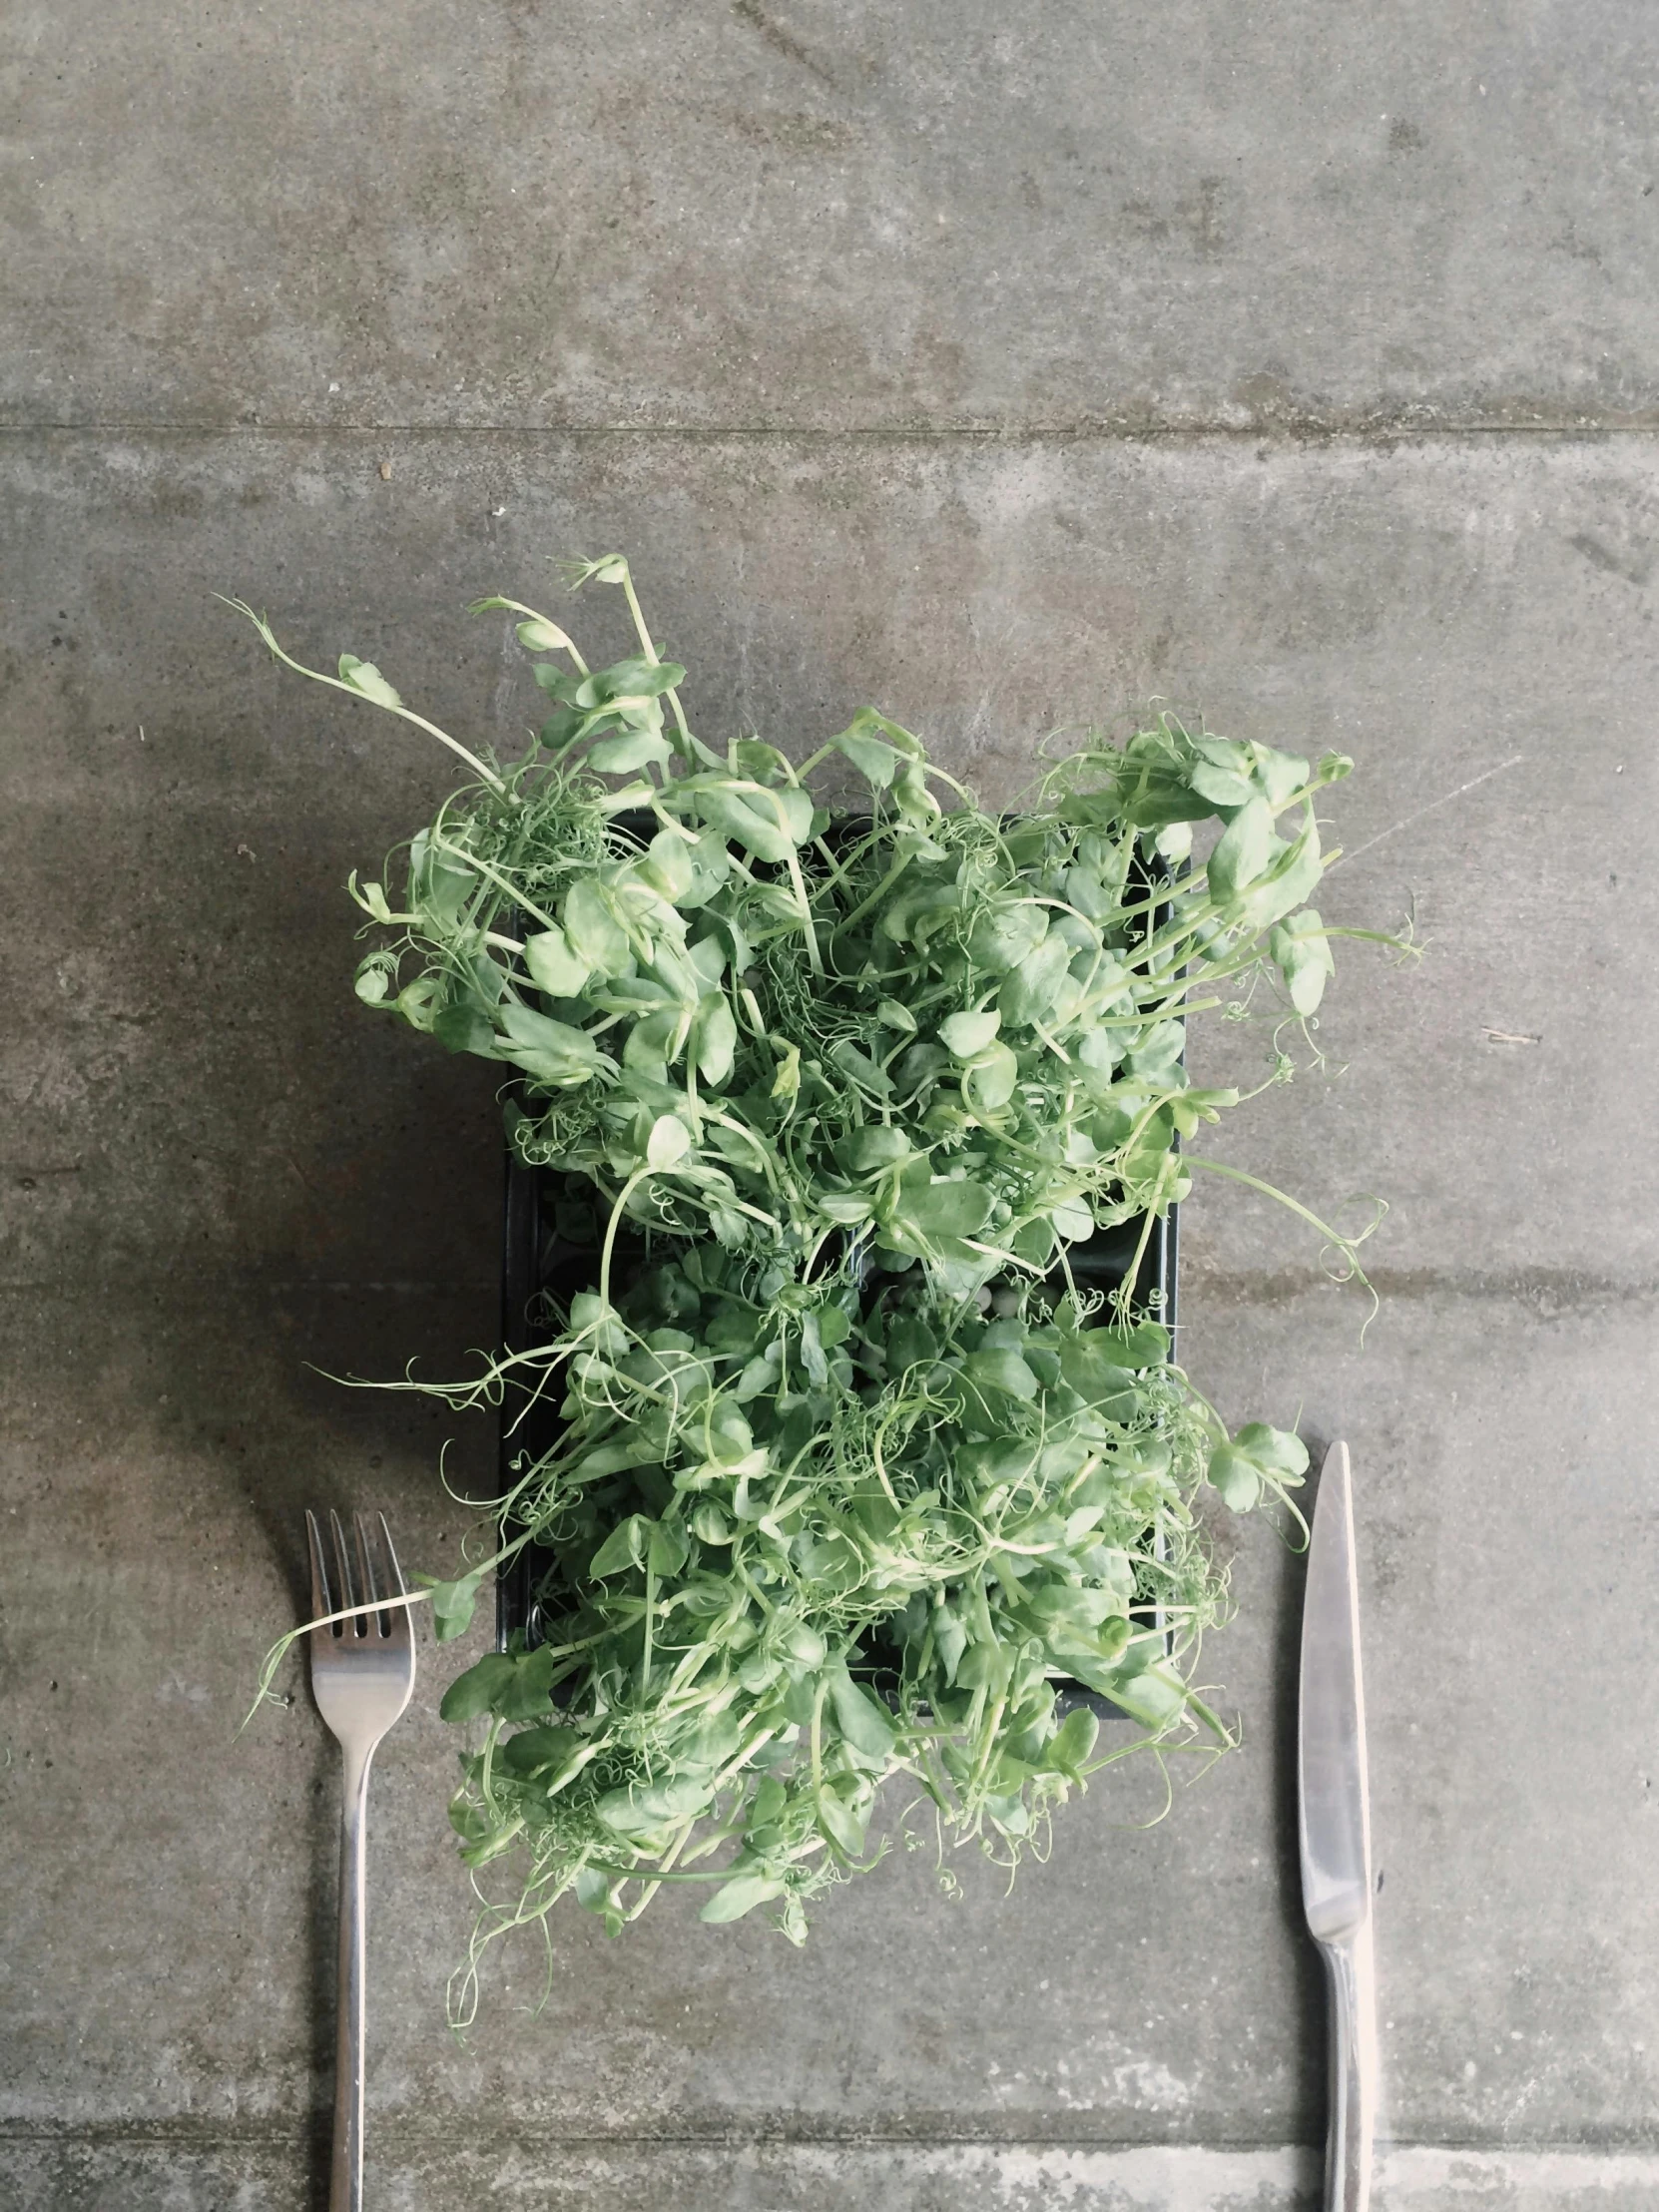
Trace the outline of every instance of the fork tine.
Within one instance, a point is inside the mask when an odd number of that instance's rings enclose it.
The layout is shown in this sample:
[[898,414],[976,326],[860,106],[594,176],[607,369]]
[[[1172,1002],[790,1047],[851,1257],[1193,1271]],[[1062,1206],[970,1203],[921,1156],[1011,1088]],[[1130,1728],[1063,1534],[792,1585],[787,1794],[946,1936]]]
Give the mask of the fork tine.
[[[377,1524],[385,1566],[385,1594],[403,1596],[406,1589],[385,1516],[377,1513],[373,1518]],[[405,1606],[397,1606],[381,1618],[389,1623],[388,1632],[392,1640],[412,1643],[412,1624],[409,1609]]]
[[[339,1583],[339,1594],[336,1599],[337,1608],[346,1608],[360,1602],[353,1589],[349,1552],[342,1523],[337,1510],[329,1509],[334,1559]],[[349,1620],[340,1624],[340,1634],[345,1635],[361,1634],[363,1629],[362,1620]]]
[[406,1594],[406,1584],[400,1568],[384,1514],[376,1516],[383,1542],[390,1575],[389,1593],[401,1596]]
[[321,1535],[315,1514],[307,1509],[305,1516],[311,1579],[312,1618],[325,1615],[334,1609],[331,1602]]
[[[373,1516],[359,1511],[354,1515],[358,1555],[363,1579],[362,1602],[380,1601],[391,1593],[391,1585],[376,1537],[374,1522],[378,1518],[384,1528],[383,1516]],[[363,1625],[384,1640],[392,1635],[393,1615],[382,1610]]]
[[[375,1572],[375,1562],[369,1536],[367,1517],[360,1511],[353,1514],[353,1532],[355,1543],[355,1563],[358,1580],[358,1603],[370,1604],[382,1594]],[[364,1618],[359,1625],[363,1633],[379,1634],[384,1632],[382,1620],[376,1618]]]

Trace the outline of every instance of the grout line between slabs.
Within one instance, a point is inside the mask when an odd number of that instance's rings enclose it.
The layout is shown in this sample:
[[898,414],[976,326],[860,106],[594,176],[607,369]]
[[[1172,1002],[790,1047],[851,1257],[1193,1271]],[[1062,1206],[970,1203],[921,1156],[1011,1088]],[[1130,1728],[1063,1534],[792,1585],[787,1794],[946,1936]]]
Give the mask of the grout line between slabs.
[[[909,2133],[876,2129],[814,2133],[737,2129],[636,2134],[582,2128],[492,2126],[486,2131],[450,2126],[407,2126],[382,2113],[375,2124],[381,2138],[409,2145],[500,2147],[505,2144],[642,2152],[698,2150],[932,2152],[1085,2152],[1107,2157],[1197,2153],[1262,2156],[1311,2155],[1324,2150],[1323,2140],[1224,2135],[1180,2139],[1048,2134],[977,2135]],[[19,2125],[0,2122],[0,2144],[135,2145],[182,2148],[292,2146],[329,2131],[326,2112],[295,2122],[236,2128],[161,2118],[153,2122]],[[1659,2146],[1650,2135],[1608,2139],[1380,2137],[1375,2148],[1380,2160],[1426,2156],[1481,2158],[1522,2162],[1557,2159],[1638,2160],[1659,2164]]]
[[1650,439],[1659,434],[1659,415],[1644,421],[1424,421],[1403,418],[1355,423],[1316,419],[1254,423],[1128,423],[852,425],[843,427],[758,423],[710,425],[605,423],[497,424],[358,422],[203,422],[113,418],[82,422],[0,422],[0,437],[25,438],[35,436],[232,438],[485,438],[527,440],[632,439],[712,443],[734,442],[917,444],[1170,443],[1232,442],[1379,445],[1418,442]]

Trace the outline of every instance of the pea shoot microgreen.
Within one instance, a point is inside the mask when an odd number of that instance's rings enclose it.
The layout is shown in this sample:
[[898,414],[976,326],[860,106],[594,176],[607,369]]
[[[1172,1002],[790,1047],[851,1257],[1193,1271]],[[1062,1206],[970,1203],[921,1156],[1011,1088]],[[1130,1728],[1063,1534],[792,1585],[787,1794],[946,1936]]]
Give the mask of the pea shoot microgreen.
[[[457,1406],[556,1397],[562,1422],[552,1449],[521,1456],[491,1554],[430,1591],[439,1640],[462,1634],[489,1571],[532,1542],[549,1557],[534,1647],[520,1634],[449,1685],[443,1716],[484,1728],[451,1813],[471,1869],[516,1854],[523,1886],[484,1913],[455,2006],[469,2016],[483,1944],[571,1895],[617,1933],[666,1885],[697,1886],[711,1924],[764,1910],[799,1942],[813,1898],[882,1856],[869,1834],[883,1782],[900,1776],[950,1840],[972,1839],[1011,1865],[1043,1837],[1051,1811],[1127,1750],[1229,1742],[1191,1677],[1202,1635],[1228,1602],[1194,1510],[1206,1480],[1236,1512],[1290,1499],[1308,1464],[1299,1439],[1258,1422],[1231,1434],[1177,1365],[1159,1320],[1078,1284],[1068,1256],[1099,1231],[1164,1215],[1205,1167],[1268,1188],[1183,1146],[1240,1098],[1187,1080],[1185,1022],[1263,994],[1305,1036],[1334,968],[1330,931],[1310,904],[1326,867],[1314,802],[1351,770],[1157,719],[1118,747],[1096,737],[1046,772],[1023,812],[991,817],[897,723],[869,708],[801,764],[756,736],[716,748],[691,733],[680,692],[686,669],[658,654],[621,555],[567,565],[569,584],[622,588],[639,651],[593,670],[558,621],[503,597],[475,604],[513,617],[547,716],[520,760],[469,749],[409,709],[377,668],[345,654],[330,677],[289,659],[263,618],[236,601],[283,663],[417,724],[462,758],[474,775],[409,841],[399,904],[381,881],[350,882],[373,942],[355,974],[361,1000],[502,1071],[511,1145],[555,1180],[560,1236],[594,1254],[590,1285],[548,1316],[548,1341],[435,1392]],[[1129,1745],[1103,1749],[1092,1712],[1056,1706],[1059,1679],[1096,1691],[1139,1726]],[[862,807],[834,817],[812,783],[822,770],[865,785]],[[1353,1276],[1361,1244],[1298,1207]],[[1197,824],[1220,828],[1205,863],[1191,859]]]

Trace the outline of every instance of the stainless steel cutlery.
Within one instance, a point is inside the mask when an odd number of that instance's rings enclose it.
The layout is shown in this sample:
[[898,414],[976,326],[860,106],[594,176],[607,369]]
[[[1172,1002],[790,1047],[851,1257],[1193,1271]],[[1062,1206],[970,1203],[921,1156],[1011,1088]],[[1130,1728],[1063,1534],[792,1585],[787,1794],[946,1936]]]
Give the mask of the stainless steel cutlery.
[[[408,1705],[416,1669],[408,1606],[397,1604],[309,1630],[311,1682],[318,1712],[341,1745],[344,1766],[339,1891],[335,2098],[329,2212],[360,2212],[362,2201],[365,1993],[366,1824],[368,1774],[374,1750]],[[306,1513],[312,1582],[313,1618],[354,1607],[375,1608],[376,1601],[406,1593],[384,1516],[356,1514],[352,1545],[337,1513],[328,1513],[330,1543],[325,1546],[316,1515]]]
[[1379,2070],[1376,2028],[1372,1916],[1373,1887],[1366,1738],[1350,1456],[1346,1442],[1328,1449],[1318,1491],[1308,1563],[1301,1653],[1299,1743],[1299,1827],[1303,1899],[1309,1931],[1321,1949],[1330,1995],[1330,2093],[1325,2204],[1328,2212],[1365,2212],[1370,2199]]
[[[1352,1479],[1348,1446],[1338,1441],[1327,1452],[1314,1513],[1304,1601],[1299,1708],[1299,1841],[1305,1914],[1326,1968],[1330,2002],[1330,2095],[1325,2212],[1366,2212],[1370,2202],[1379,2079],[1372,1920],[1373,1876]],[[319,1713],[341,1745],[344,1767],[340,1867],[335,2105],[329,2212],[362,2212],[367,1777],[374,1750],[408,1705],[416,1669],[408,1606],[376,1602],[406,1595],[384,1516],[356,1515],[352,1542],[336,1513],[329,1513],[327,1542],[316,1515],[307,1513],[314,1618],[356,1607],[353,1617],[310,1628],[311,1685]]]

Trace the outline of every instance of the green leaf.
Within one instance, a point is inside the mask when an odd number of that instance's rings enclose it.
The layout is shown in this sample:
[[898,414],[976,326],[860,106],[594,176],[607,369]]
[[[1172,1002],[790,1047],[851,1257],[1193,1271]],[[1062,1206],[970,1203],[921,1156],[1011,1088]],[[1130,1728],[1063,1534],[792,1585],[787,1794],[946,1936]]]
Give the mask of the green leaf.
[[1276,840],[1275,855],[1269,872],[1242,893],[1236,909],[1245,924],[1257,929],[1266,928],[1302,904],[1321,879],[1324,869],[1317,825],[1311,823],[1292,845]]
[[1108,1338],[1111,1353],[1123,1368],[1140,1370],[1168,1363],[1170,1349],[1170,1333],[1162,1324],[1144,1321],[1127,1330],[1113,1329]]
[[400,918],[392,914],[382,884],[376,881],[366,881],[359,887],[356,878],[356,871],[352,870],[348,880],[348,890],[363,908],[376,921],[389,924]]
[[785,1049],[784,1057],[776,1073],[770,1093],[772,1099],[792,1099],[798,1095],[801,1082],[801,1047],[791,1043]]
[[606,975],[621,973],[631,956],[628,939],[599,883],[590,877],[579,877],[565,895],[561,919],[571,951],[592,969]]
[[1275,1491],[1279,1488],[1299,1488],[1308,1467],[1308,1443],[1282,1429],[1274,1429],[1264,1420],[1251,1420],[1226,1444],[1218,1444],[1210,1455],[1210,1481],[1236,1513],[1248,1513],[1264,1491]]
[[1280,968],[1293,1004],[1299,1013],[1310,1016],[1319,1007],[1328,979],[1335,974],[1335,960],[1318,911],[1307,907],[1279,924],[1270,932],[1269,953]]
[[1307,787],[1310,777],[1309,763],[1306,758],[1296,757],[1262,745],[1251,745],[1254,776],[1275,808],[1282,808]]
[[582,1737],[572,1728],[556,1725],[526,1727],[500,1744],[498,1754],[502,1765],[510,1774],[527,1779],[553,1773],[566,1766],[582,1745]]
[[513,1676],[497,1694],[492,1708],[500,1718],[510,1721],[531,1721],[543,1716],[550,1704],[552,1675],[557,1659],[552,1645],[546,1645],[513,1660]]
[[817,1820],[820,1831],[843,1859],[856,1860],[863,1852],[869,1809],[850,1806],[832,1790],[826,1790],[817,1803]]
[[1185,1685],[1169,1661],[1155,1658],[1149,1664],[1137,1649],[1118,1666],[1088,1678],[1090,1687],[1098,1688],[1146,1729],[1160,1731],[1175,1723],[1188,1703]]
[[597,1580],[643,1565],[652,1530],[655,1524],[649,1516],[633,1513],[613,1530],[589,1562],[589,1574]]
[[677,812],[693,812],[742,843],[760,859],[783,862],[811,836],[814,808],[810,794],[792,786],[763,793],[739,790],[732,778],[710,775],[676,779],[661,793],[659,803]]
[[[592,1350],[618,1358],[627,1351],[630,1340],[627,1332],[614,1307],[609,1306],[595,1293],[578,1293],[571,1301],[570,1322],[573,1334],[590,1336]],[[630,1465],[642,1462],[631,1458],[618,1464]]]
[[[1046,1218],[1025,1223],[1007,1242],[1007,1248],[1034,1268],[1045,1269],[1053,1256],[1056,1234],[1054,1227]],[[1085,1235],[1091,1234],[1094,1226],[1091,1215]]]
[[725,1883],[701,1910],[699,1917],[703,1923],[720,1925],[736,1921],[758,1907],[784,1895],[787,1886],[781,1879],[752,1872]]
[[708,1807],[712,1794],[708,1783],[695,1776],[683,1775],[655,1785],[637,1785],[605,1793],[594,1808],[600,1821],[619,1834],[634,1836],[646,1834],[693,1819]]
[[998,1640],[978,1641],[969,1644],[956,1669],[956,1681],[961,1687],[972,1690],[983,1689],[997,1695],[1006,1688],[1011,1674],[1011,1655]]
[[1117,913],[1119,901],[1107,887],[1097,868],[1079,865],[1069,869],[1066,879],[1066,898],[1071,905],[1093,922],[1107,922]]
[[686,668],[674,663],[658,663],[639,657],[631,657],[608,668],[595,671],[581,681],[574,694],[574,704],[589,712],[626,700],[653,698],[684,681]]
[[677,901],[693,887],[696,872],[693,855],[697,841],[675,830],[664,830],[653,837],[646,853],[633,863],[631,871],[669,902]]
[[877,1020],[884,1026],[902,1034],[915,1035],[918,1026],[913,1014],[898,1001],[888,998],[880,1001],[875,1010]]
[[[588,719],[578,709],[562,707],[541,725],[538,734],[538,744],[553,754],[562,753],[588,730]],[[538,664],[538,676],[543,668],[551,669],[553,664]]]
[[1188,773],[1192,789],[1219,809],[1242,807],[1258,795],[1248,772],[1248,763],[1237,769],[1219,766],[1199,759]]
[[557,1088],[570,1088],[590,1080],[600,1071],[597,1049],[584,1031],[554,1020],[510,998],[503,1000],[499,1015],[506,1035],[496,1041],[495,1056],[521,1068],[534,1079]]
[[859,1685],[854,1683],[843,1667],[830,1670],[826,1676],[830,1701],[842,1736],[858,1751],[871,1758],[885,1758],[890,1754],[896,1737],[896,1725],[890,1712]]
[[469,1052],[488,1056],[493,1055],[497,1041],[493,1025],[474,1003],[465,1002],[446,1006],[436,1013],[431,1024],[431,1033],[453,1054]]
[[892,787],[896,809],[902,819],[914,826],[923,828],[942,813],[941,805],[928,790],[925,771],[919,761],[907,761],[900,767]]
[[830,1047],[828,1058],[878,1098],[886,1099],[892,1092],[892,1080],[881,1067],[848,1038],[839,1038]]
[[1216,1446],[1211,1453],[1208,1470],[1208,1479],[1232,1510],[1242,1512],[1252,1509],[1259,1501],[1262,1484],[1261,1472],[1247,1452],[1228,1442]]
[[1087,1031],[1078,1041],[1074,1051],[1078,1062],[1092,1073],[1106,1079],[1110,1078],[1125,1051],[1123,1033],[1102,1029]]
[[732,1525],[720,1508],[711,1501],[705,1499],[692,1513],[689,1525],[691,1531],[702,1543],[726,1546],[733,1542],[735,1533]]
[[384,1002],[394,987],[398,961],[395,953],[381,951],[368,954],[356,969],[353,984],[355,993],[364,1003],[377,1004]]
[[1263,872],[1269,861],[1274,841],[1274,815],[1267,800],[1256,798],[1240,809],[1218,842],[1208,861],[1207,878],[1211,895],[1222,905],[1231,901]]
[[1231,1441],[1217,1445],[1210,1456],[1208,1478],[1232,1509],[1241,1512],[1252,1509],[1264,1491],[1300,1485],[1310,1463],[1307,1447],[1298,1436],[1259,1422],[1245,1425]]
[[1019,1064],[1013,1050],[998,1041],[977,1057],[963,1076],[963,1092],[968,1103],[977,1114],[997,1114],[1012,1098],[1019,1076]]
[[818,1201],[819,1209],[826,1218],[841,1226],[854,1226],[871,1218],[874,1209],[871,1200],[861,1194],[830,1191],[820,1194]]
[[996,1038],[1003,1017],[997,1011],[959,1012],[939,1024],[939,1036],[951,1053],[960,1060],[968,1060],[988,1047]]
[[574,592],[590,581],[621,585],[629,578],[629,564],[624,556],[612,555],[589,560],[578,556],[560,562],[560,566],[569,588]]
[[1079,1395],[1114,1419],[1128,1419],[1140,1401],[1140,1388],[1132,1372],[1120,1361],[1112,1333],[1107,1330],[1090,1331],[1061,1348],[1059,1357],[1064,1380]]
[[673,1577],[685,1566],[689,1553],[689,1544],[684,1528],[676,1522],[657,1522],[650,1531],[646,1563],[653,1574],[662,1577]]
[[694,1027],[694,1045],[699,1071],[704,1081],[714,1088],[724,1084],[732,1072],[738,1036],[736,1020],[724,993],[715,992],[702,1001]]
[[1078,1780],[1082,1768],[1093,1754],[1099,1732],[1098,1717],[1086,1708],[1080,1708],[1068,1715],[1044,1750],[1042,1763],[1048,1769]]
[[542,652],[560,650],[576,652],[572,642],[557,625],[518,602],[495,594],[469,602],[466,612],[474,615],[490,611],[504,611],[518,614],[528,618],[515,626],[519,641],[530,651]]
[[445,1581],[425,1575],[416,1575],[415,1579],[430,1589],[436,1639],[439,1643],[456,1639],[469,1629],[481,1581],[494,1562],[489,1562],[456,1579]]
[[686,912],[705,906],[729,878],[731,870],[730,856],[724,839],[712,831],[705,831],[684,848],[690,855],[692,863],[692,881],[685,890],[675,894],[677,904]]
[[565,929],[559,928],[532,933],[523,940],[525,965],[535,985],[550,997],[568,999],[578,997],[592,973],[589,964],[574,952]]
[[841,1139],[833,1147],[834,1160],[848,1176],[858,1176],[882,1173],[909,1157],[911,1150],[909,1139],[902,1130],[883,1124],[864,1124]]
[[537,663],[532,672],[535,681],[541,690],[571,710],[571,735],[579,728],[586,730],[591,726],[593,718],[573,706],[581,680],[550,662]]
[[1017,967],[1045,937],[1049,928],[1048,910],[1028,899],[1015,902],[993,902],[977,912],[968,939],[968,953],[977,965],[993,973],[1005,973]]
[[341,680],[366,699],[387,709],[399,709],[403,705],[400,696],[375,666],[348,653],[339,656],[338,671]]
[[521,645],[529,652],[543,653],[561,650],[573,651],[572,643],[564,631],[544,617],[536,616],[515,625],[516,635]]
[[828,1306],[819,1310],[817,1317],[821,1343],[826,1350],[831,1350],[846,1340],[851,1330],[851,1323],[848,1316],[840,1307]]
[[1041,1021],[1048,1015],[1067,977],[1071,954],[1068,944],[1053,931],[1004,979],[998,994],[998,1006],[1003,1019],[1015,1026]]
[[848,730],[830,741],[859,771],[872,786],[878,789],[884,789],[891,785],[900,758],[892,747],[881,741]]
[[1061,1202],[1050,1209],[1047,1220],[1053,1234],[1069,1244],[1082,1242],[1094,1236],[1096,1225],[1092,1210],[1085,1200],[1075,1197]]
[[1018,1352],[1010,1348],[997,1348],[973,1354],[963,1362],[962,1372],[978,1384],[992,1386],[1026,1402],[1033,1402],[1040,1393],[1037,1379]]
[[691,1027],[691,1014],[683,1008],[671,1005],[636,1021],[629,1033],[624,1047],[623,1064],[634,1077],[661,1087],[666,1085],[668,1064],[678,1057]]
[[979,1185],[970,1181],[940,1179],[903,1195],[902,1209],[904,1217],[927,1237],[965,1237],[974,1234],[984,1223],[991,1207],[990,1194]]
[[605,774],[626,774],[648,765],[661,765],[672,759],[672,748],[658,731],[647,728],[635,728],[605,739],[591,747],[587,756],[588,765],[597,772]]
[[658,1117],[651,1127],[646,1150],[647,1165],[654,1171],[666,1171],[678,1164],[692,1148],[692,1138],[684,1123],[672,1114]]
[[516,1661],[506,1654],[488,1653],[451,1682],[440,1703],[438,1716],[446,1722],[462,1722],[493,1710],[496,1698],[511,1686],[516,1670]]
[[1140,1036],[1128,1054],[1126,1064],[1130,1073],[1154,1089],[1178,1088],[1178,1072],[1185,1045],[1185,1026],[1178,1019],[1158,1023]]

